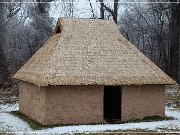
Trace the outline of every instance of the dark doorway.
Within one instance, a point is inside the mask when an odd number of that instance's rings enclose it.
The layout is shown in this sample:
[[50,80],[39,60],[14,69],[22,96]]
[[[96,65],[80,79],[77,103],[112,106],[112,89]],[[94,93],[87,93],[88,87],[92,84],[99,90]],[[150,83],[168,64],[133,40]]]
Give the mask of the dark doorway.
[[121,119],[121,91],[122,87],[120,86],[104,86],[104,120],[108,121],[106,122],[111,122],[120,121]]

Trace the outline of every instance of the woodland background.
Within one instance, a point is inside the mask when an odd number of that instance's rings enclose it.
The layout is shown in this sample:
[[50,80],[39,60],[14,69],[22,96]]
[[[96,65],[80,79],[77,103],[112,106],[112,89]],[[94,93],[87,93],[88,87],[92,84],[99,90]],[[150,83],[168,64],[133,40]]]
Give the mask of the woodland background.
[[11,79],[13,74],[36,52],[51,35],[55,26],[57,17],[89,18],[98,19],[113,19],[119,27],[121,33],[141,51],[165,72],[179,83],[180,83],[180,0],[147,0],[141,1],[136,0],[132,1],[124,0],[83,0],[84,6],[80,0],[30,0],[32,1],[24,0],[0,0],[0,90],[6,90],[14,86],[18,86],[18,82]]

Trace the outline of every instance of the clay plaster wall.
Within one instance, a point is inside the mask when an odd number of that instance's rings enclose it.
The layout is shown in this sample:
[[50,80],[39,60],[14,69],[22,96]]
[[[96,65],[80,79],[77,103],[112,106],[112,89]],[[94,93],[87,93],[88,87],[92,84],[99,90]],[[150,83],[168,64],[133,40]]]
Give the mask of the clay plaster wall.
[[129,86],[123,86],[122,89],[122,121],[124,121],[136,119],[141,119],[146,116],[151,116],[155,115],[164,116],[165,110],[165,86],[163,85],[144,85],[136,86],[131,85]]
[[103,86],[53,86],[49,86],[43,88],[46,92],[47,96],[46,97],[46,113],[45,124],[51,124],[53,125],[59,123],[68,124],[72,123],[75,124],[96,123],[102,123],[103,121]]
[[45,121],[45,91],[36,86],[36,85],[25,82],[20,82],[19,95],[19,108],[20,112],[21,112],[32,119],[36,120],[37,122],[42,123]]
[[[19,99],[19,103],[20,111],[24,114],[32,119],[36,120],[36,121],[45,125],[66,124],[81,124],[100,123],[104,123],[103,116],[103,104],[104,86],[86,85],[88,86],[56,86],[38,87],[32,84],[24,82],[20,82]],[[141,119],[146,116],[150,116],[155,115],[164,116],[165,108],[165,96],[164,98],[165,90],[165,85],[147,85],[135,86],[131,85],[129,86],[122,86],[122,109],[121,107],[122,115],[122,121],[137,119]]]
[[74,124],[97,123],[103,123],[103,86],[68,86],[56,86],[38,87],[32,84],[24,82],[21,82],[20,87],[19,96],[19,100],[20,112],[21,112],[32,119],[36,120],[36,121],[45,125],[66,124]]

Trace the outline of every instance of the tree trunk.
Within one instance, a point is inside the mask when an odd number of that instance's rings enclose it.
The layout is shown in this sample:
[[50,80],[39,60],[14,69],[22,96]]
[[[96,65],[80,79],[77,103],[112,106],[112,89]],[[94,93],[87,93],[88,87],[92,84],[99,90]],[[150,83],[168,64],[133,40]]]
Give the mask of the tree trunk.
[[99,0],[100,2],[101,7],[100,8],[100,18],[103,19],[104,19],[104,10],[105,10],[110,13],[113,17],[113,19],[117,25],[118,8],[118,1],[120,0],[114,0],[114,10],[113,10],[105,5],[104,4],[103,0]]
[[[4,37],[5,30],[4,23],[4,7],[5,5],[3,3],[0,3],[0,88],[2,88],[7,82],[9,78],[10,73],[9,72],[7,64],[5,58],[4,51],[3,47],[5,43],[4,40],[5,40]],[[0,2],[2,2],[2,0],[0,0]]]
[[117,18],[118,12],[117,14],[118,10],[118,1],[120,0],[114,0],[114,8],[113,19],[117,25]]
[[[170,57],[170,76],[174,79],[179,83],[180,83],[180,58],[179,60],[180,54],[180,4],[178,3],[179,4],[172,3],[171,6],[171,40]],[[171,0],[171,2],[176,2],[176,0]]]
[[100,2],[100,18],[103,19],[104,19],[104,4],[103,0],[99,0]]

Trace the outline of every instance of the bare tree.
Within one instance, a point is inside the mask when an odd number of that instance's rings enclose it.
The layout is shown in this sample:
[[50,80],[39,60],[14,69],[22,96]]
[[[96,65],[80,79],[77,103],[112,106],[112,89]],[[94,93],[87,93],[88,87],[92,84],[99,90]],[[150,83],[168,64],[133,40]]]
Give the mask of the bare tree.
[[93,19],[95,19],[96,18],[94,12],[92,5],[91,0],[89,0],[89,2],[92,14]]
[[179,84],[180,82],[180,3],[176,0],[170,0],[170,2],[178,2],[176,3],[171,3],[171,25],[170,29],[171,33],[171,40],[170,57],[170,73],[171,77],[177,81]]
[[104,1],[103,0],[99,0],[100,4],[100,18],[103,19],[104,19]]
[[[47,38],[51,35],[52,31],[52,20],[49,16],[49,13],[50,7],[49,3],[40,3],[26,4],[22,4],[22,7],[20,3],[15,4],[10,3],[6,4],[5,3],[5,8],[3,13],[4,17],[4,24],[6,25],[1,25],[5,30],[6,31],[2,34],[4,35],[3,50],[8,68],[10,72],[16,71],[37,51],[39,47],[41,47]],[[38,0],[37,2],[42,2]]]
[[[3,48],[4,42],[4,31],[5,33],[4,24],[4,10],[5,4],[0,3],[0,88],[2,88],[5,83],[6,82],[7,82],[9,75],[8,67],[6,62]],[[0,0],[0,2],[3,2],[3,0]]]
[[169,69],[169,39],[170,41],[169,34],[169,16],[170,18],[169,9],[169,4],[165,4],[161,3],[153,4],[152,3],[148,4],[144,4],[140,3],[136,4],[135,3],[133,4],[129,4],[124,6],[125,10],[120,19],[119,25],[120,25],[122,33],[123,33],[125,37],[133,43],[140,50],[147,56],[162,69],[167,73],[168,73]]
[[99,0],[100,4],[100,18],[103,19],[104,19],[104,10],[108,12],[112,15],[113,19],[115,22],[116,23],[117,23],[118,11],[118,4],[119,0],[114,0],[114,8],[112,9],[106,5],[105,5],[103,0]]
[[61,3],[57,4],[56,7],[56,8],[60,8],[60,12],[61,10],[60,14],[65,17],[74,17],[74,16],[76,9],[76,3],[77,5],[76,0],[61,0]]
[[36,0],[37,2],[37,3],[29,5],[28,8],[29,17],[32,21],[29,22],[29,29],[27,25],[27,27],[29,31],[29,33],[26,33],[26,37],[32,37],[26,41],[31,44],[27,45],[29,46],[30,56],[36,52],[43,44],[48,38],[52,33],[52,31],[53,27],[51,18],[49,16],[50,4],[48,3],[40,3],[43,2],[50,2],[53,0],[48,0],[44,1],[40,0]]
[[[11,72],[9,68],[7,58],[8,60],[8,54],[6,54],[6,49],[8,45],[8,41],[10,41],[7,39],[8,31],[8,24],[10,20],[11,19],[19,12],[20,8],[20,4],[10,4],[0,3],[0,89],[3,85],[4,86],[9,83],[10,83],[10,72]],[[0,0],[0,2],[4,2],[6,1]]]

